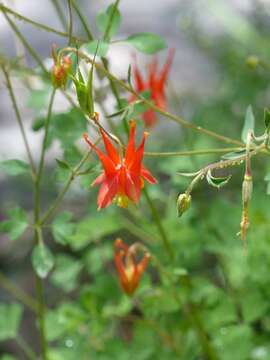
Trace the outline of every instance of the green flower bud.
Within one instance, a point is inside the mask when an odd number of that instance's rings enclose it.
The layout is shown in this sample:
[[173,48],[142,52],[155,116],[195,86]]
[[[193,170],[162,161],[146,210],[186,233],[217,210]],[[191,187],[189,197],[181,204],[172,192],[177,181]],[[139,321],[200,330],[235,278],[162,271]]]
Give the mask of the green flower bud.
[[183,193],[178,196],[177,203],[177,211],[178,217],[181,217],[183,213],[187,211],[191,204],[191,195],[189,194]]

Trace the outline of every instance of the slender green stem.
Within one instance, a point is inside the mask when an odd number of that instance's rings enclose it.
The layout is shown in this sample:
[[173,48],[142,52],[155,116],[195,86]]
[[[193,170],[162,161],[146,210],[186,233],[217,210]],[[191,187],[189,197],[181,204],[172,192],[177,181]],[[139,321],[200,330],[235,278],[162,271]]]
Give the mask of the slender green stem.
[[52,111],[53,104],[56,92],[56,89],[54,88],[51,95],[49,104],[48,111],[45,123],[45,130],[44,137],[42,145],[41,155],[39,164],[38,175],[39,180],[41,180],[43,173],[45,156],[45,152],[46,150],[49,133],[49,128],[51,119]]
[[234,151],[238,151],[243,149],[243,147],[233,147],[229,148],[218,148],[214,149],[196,150],[187,151],[169,152],[145,152],[144,154],[145,156],[156,157],[161,157],[180,156],[199,155],[216,154],[221,153],[225,153]]
[[104,37],[103,37],[105,41],[108,41],[109,40],[109,36],[111,28],[113,23],[113,19],[118,7],[120,0],[116,0],[113,6],[111,14],[109,19],[107,28],[106,28],[104,33]]
[[35,163],[34,165],[33,157],[31,151],[25,131],[22,119],[17,103],[12,84],[10,78],[9,73],[5,68],[3,65],[2,68],[6,80],[6,84],[11,100],[15,113],[17,122],[19,126],[22,136],[24,144],[27,154],[31,169],[33,179],[35,178],[36,174]]
[[[48,136],[53,104],[55,96],[56,90],[57,89],[53,89],[50,100],[45,125],[45,129],[40,158],[37,176],[34,186],[34,212],[35,234],[35,241],[36,245],[43,243],[42,230],[40,226],[40,196],[41,191],[40,187],[44,170],[44,166],[45,154]],[[36,291],[38,303],[38,310],[39,330],[41,350],[43,360],[47,360],[47,345],[45,327],[45,308],[44,293],[42,281],[35,273],[36,287]]]
[[21,288],[19,287],[0,272],[0,287],[1,287],[11,294],[17,299],[31,310],[34,312],[37,312],[38,304],[35,299],[34,299],[29,295]]
[[76,0],[71,0],[71,3],[80,20],[87,35],[89,41],[92,41],[94,38],[91,31],[89,25],[88,27],[87,21],[80,10],[79,6],[77,4]]
[[144,187],[143,192],[144,194],[150,209],[152,213],[153,219],[161,236],[162,242],[163,240],[164,247],[168,254],[168,255],[172,261],[173,261],[175,257],[174,254],[173,250],[167,236],[166,232],[163,227],[159,214],[151,198],[148,193],[147,189],[145,188]]
[[19,345],[24,352],[28,359],[32,360],[36,360],[37,358],[37,356],[30,346],[27,343],[19,334],[17,334],[16,339],[17,344]]
[[[69,38],[69,33],[67,32],[60,31],[50,27],[44,24],[34,21],[31,19],[22,15],[6,6],[2,4],[0,4],[0,10],[9,14],[13,15],[17,20],[25,22],[41,30],[42,30],[53,33],[61,37]],[[88,41],[85,39],[73,36],[72,37],[72,41],[82,43]]]
[[73,28],[73,24],[72,9],[71,0],[67,0],[68,4],[69,18],[69,45],[73,44],[72,43],[72,36]]
[[48,74],[48,73],[42,61],[25,38],[21,35],[21,33],[18,28],[15,24],[10,18],[5,11],[2,11],[4,16],[11,27],[16,34],[19,39],[23,44],[37,63],[46,74]]
[[68,29],[67,28],[67,24],[66,19],[61,7],[58,2],[58,0],[51,0],[54,7],[59,18],[64,30]]
[[45,322],[45,310],[44,293],[42,281],[38,276],[39,275],[35,275],[36,285],[36,289],[38,304],[38,310],[39,330],[40,342],[41,348],[42,360],[48,360],[47,353],[47,343],[46,339]]

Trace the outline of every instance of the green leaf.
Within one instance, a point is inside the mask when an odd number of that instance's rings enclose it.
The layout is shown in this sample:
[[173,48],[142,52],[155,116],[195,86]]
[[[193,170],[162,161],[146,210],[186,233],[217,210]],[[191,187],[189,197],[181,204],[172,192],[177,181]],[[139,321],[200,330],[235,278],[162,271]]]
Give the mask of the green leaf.
[[54,139],[58,139],[60,141],[63,148],[66,149],[72,146],[77,139],[81,138],[83,133],[86,131],[87,123],[86,119],[84,115],[80,110],[74,108],[70,110],[71,111],[55,114],[53,114],[51,118],[51,124],[49,132],[50,144]]
[[[66,334],[74,333],[78,333],[78,329],[85,326],[86,322],[86,315],[79,306],[75,303],[62,303],[56,310],[52,310],[48,311],[45,321],[46,332],[48,337],[48,341],[53,341],[58,339],[62,337]],[[72,360],[72,357],[68,357],[68,360]]]
[[35,271],[40,278],[46,278],[48,274],[52,269],[54,264],[54,259],[53,255],[49,249],[44,243],[39,243],[41,244],[36,245],[32,253],[32,264],[35,270]]
[[8,213],[9,219],[1,222],[0,225],[0,231],[1,231],[8,234],[11,240],[15,240],[22,235],[28,226],[28,221],[26,212],[21,208],[17,207],[16,208],[9,210]]
[[148,54],[153,54],[167,47],[167,46],[164,40],[159,36],[155,34],[151,33],[141,32],[143,33],[137,33],[130,36],[126,39],[123,41],[134,47],[141,52]]
[[70,221],[72,217],[72,213],[66,211],[61,214],[57,216],[54,220],[52,224],[52,231],[55,241],[63,245],[65,245],[69,242],[69,237],[73,234],[74,230],[74,224],[70,223]]
[[[99,30],[103,33],[105,33],[107,28],[108,28],[109,22],[112,21],[110,28],[109,35],[108,33],[108,38],[110,38],[117,33],[118,30],[121,22],[121,15],[118,9],[114,9],[114,4],[111,4],[106,10],[105,12],[101,12],[97,14],[96,19],[96,23]],[[111,21],[111,19],[113,13],[113,19]]]
[[51,282],[56,286],[60,288],[66,292],[69,292],[75,289],[77,285],[77,278],[80,271],[82,267],[81,263],[70,256],[61,254],[57,256],[56,261],[55,268],[52,274],[51,278]]
[[242,137],[241,135],[242,141],[246,143],[247,139],[247,137],[249,130],[254,130],[255,124],[255,120],[253,112],[252,107],[253,106],[249,105],[246,112],[244,124],[242,132]]
[[264,121],[266,129],[269,129],[270,123],[270,113],[269,109],[265,108],[264,111]]
[[252,340],[254,336],[251,328],[244,324],[239,325],[233,325],[225,327],[222,327],[222,331],[217,332],[213,341],[214,346],[218,349],[221,355],[220,358],[222,360],[229,360],[234,359],[241,360],[245,360],[250,358],[251,351],[253,347]]
[[3,341],[16,338],[19,326],[21,321],[23,309],[22,306],[16,303],[11,303],[13,304],[0,304],[0,341]]
[[242,311],[243,317],[245,322],[253,322],[257,320],[258,319],[262,318],[269,308],[269,303],[268,301],[258,290],[254,289],[247,289],[250,290],[246,293],[240,298],[240,302],[242,307]]
[[70,236],[70,243],[71,247],[75,250],[79,250],[83,248],[90,243],[102,238],[103,236],[110,235],[114,233],[118,230],[122,228],[122,226],[118,218],[114,216],[107,214],[109,215],[102,214],[102,216],[94,216],[96,217],[90,216],[85,218],[76,226],[76,230],[74,234]]
[[[101,40],[94,40],[85,45],[84,43],[83,48],[86,52],[94,55],[96,53],[97,56],[101,56],[102,57],[106,56],[109,49],[109,43]],[[96,51],[97,49],[97,53]]]
[[9,160],[1,161],[0,164],[0,170],[1,170],[7,174],[13,176],[15,176],[23,174],[30,173],[30,166],[25,162],[21,160],[15,159],[11,159]]
[[39,111],[46,107],[48,103],[49,97],[49,96],[51,89],[50,87],[46,87],[46,88],[39,90],[36,89],[32,90],[31,91],[27,101],[27,106],[35,110]]
[[216,177],[212,176],[211,171],[212,170],[208,170],[206,177],[207,182],[212,186],[219,188],[222,187],[227,184],[231,177],[231,175],[224,177]]

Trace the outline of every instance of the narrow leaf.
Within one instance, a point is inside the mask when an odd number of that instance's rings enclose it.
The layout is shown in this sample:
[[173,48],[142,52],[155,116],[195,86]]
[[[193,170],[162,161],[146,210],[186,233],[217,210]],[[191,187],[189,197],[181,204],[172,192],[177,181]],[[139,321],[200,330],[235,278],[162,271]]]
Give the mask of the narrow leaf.
[[71,170],[71,168],[69,164],[67,162],[62,160],[56,159],[56,161],[59,167],[63,169],[67,169]]
[[178,175],[186,177],[194,177],[199,174],[200,171],[196,171],[198,172],[189,173],[185,172],[177,172],[177,176]]
[[240,150],[235,152],[231,152],[223,155],[221,158],[227,160],[232,160],[237,159],[246,153],[246,150],[244,149],[242,150]]

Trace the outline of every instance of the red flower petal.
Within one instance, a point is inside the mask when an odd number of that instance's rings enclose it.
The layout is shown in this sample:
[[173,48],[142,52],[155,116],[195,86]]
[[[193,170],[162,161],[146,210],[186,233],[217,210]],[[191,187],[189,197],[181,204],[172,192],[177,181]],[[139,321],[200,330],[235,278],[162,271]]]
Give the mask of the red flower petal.
[[141,165],[143,157],[144,150],[144,146],[146,138],[148,134],[145,131],[142,138],[142,140],[135,153],[134,160],[132,164],[129,169],[132,172],[136,174],[140,174],[141,170]]
[[115,173],[115,166],[112,160],[100,150],[91,142],[87,134],[84,134],[83,136],[88,145],[95,150],[103,166],[105,173],[109,176]]
[[105,173],[103,172],[92,182],[91,186],[93,186],[101,184],[105,179]]
[[142,164],[141,172],[141,176],[151,184],[156,184],[157,182],[156,178],[154,177],[153,176],[148,169],[146,169]]
[[126,175],[125,188],[125,192],[129,199],[136,203],[139,201],[141,193],[141,180],[140,176],[136,174],[132,175],[131,173],[127,172]]
[[161,74],[159,78],[160,89],[162,89],[163,88],[168,76],[169,71],[172,64],[173,58],[175,53],[175,49],[171,48],[169,51],[168,57],[166,63],[165,63],[161,72]]
[[112,201],[117,193],[118,189],[118,176],[116,176],[114,177],[109,182],[106,178],[102,184],[100,188],[97,201],[98,205],[98,210],[99,210],[108,206],[109,206]]
[[130,120],[130,130],[129,141],[127,145],[125,157],[125,162],[127,167],[129,167],[132,163],[134,161],[135,153],[135,139],[136,123],[133,119],[131,122]]
[[114,163],[116,166],[120,161],[120,157],[116,149],[112,143],[111,142],[107,135],[104,131],[105,130],[100,129],[100,132],[103,138],[103,140],[105,147],[107,153],[109,157]]
[[146,86],[144,82],[143,78],[137,66],[136,56],[134,56],[134,62],[135,62],[133,66],[133,70],[135,81],[135,88],[137,92],[143,92],[141,91],[145,90]]

